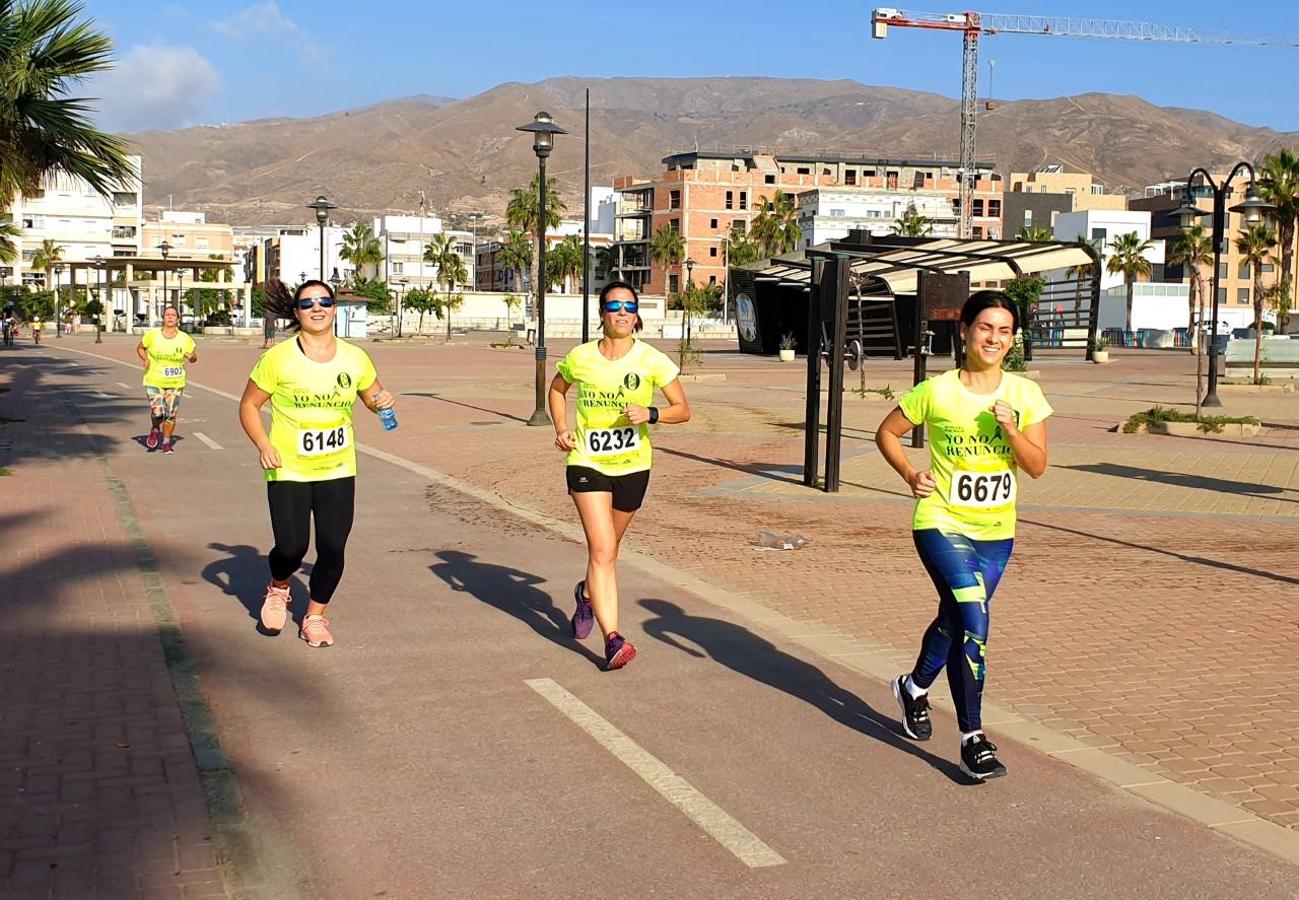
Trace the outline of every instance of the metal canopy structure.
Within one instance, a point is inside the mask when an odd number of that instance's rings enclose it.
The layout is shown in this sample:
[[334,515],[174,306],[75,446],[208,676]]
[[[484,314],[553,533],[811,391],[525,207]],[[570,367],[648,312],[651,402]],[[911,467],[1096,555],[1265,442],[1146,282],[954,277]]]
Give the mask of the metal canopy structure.
[[812,280],[812,264],[815,259],[847,258],[850,262],[849,274],[855,293],[865,297],[891,297],[916,294],[920,272],[924,271],[939,274],[967,273],[972,282],[1007,281],[1018,276],[1091,265],[1095,257],[1084,247],[1072,243],[885,237],[867,235],[864,242],[833,242],[808,249],[804,259],[779,258],[753,275],[756,282],[773,281],[792,286],[809,287]]

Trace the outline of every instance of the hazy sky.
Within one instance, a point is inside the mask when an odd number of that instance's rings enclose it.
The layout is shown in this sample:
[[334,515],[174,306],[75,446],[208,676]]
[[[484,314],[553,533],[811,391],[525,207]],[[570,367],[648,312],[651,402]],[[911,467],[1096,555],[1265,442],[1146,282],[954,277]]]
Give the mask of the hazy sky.
[[[103,98],[101,120],[110,128],[128,130],[238,121],[267,116],[310,116],[416,93],[466,97],[505,81],[531,82],[554,76],[692,76],[753,75],[839,79],[960,95],[960,36],[896,28],[884,42],[870,39],[870,3],[800,4],[785,0],[703,0],[689,5],[561,0],[456,0],[267,0],[263,2],[150,2],[146,0],[90,0],[87,10],[117,41],[119,69],[86,86],[86,93]],[[1299,49],[1264,48],[1000,35],[983,40],[980,95],[986,94],[989,59],[996,59],[992,88],[997,98],[1044,98],[1095,91],[1138,95],[1158,104],[1208,109],[1252,125],[1299,132],[1299,109],[1294,88]],[[982,10],[1118,18],[1245,34],[1299,34],[1294,0],[1143,2],[1018,0]],[[959,12],[968,4],[919,0],[923,12]],[[1238,14],[1231,20],[1221,18],[1225,7]]]

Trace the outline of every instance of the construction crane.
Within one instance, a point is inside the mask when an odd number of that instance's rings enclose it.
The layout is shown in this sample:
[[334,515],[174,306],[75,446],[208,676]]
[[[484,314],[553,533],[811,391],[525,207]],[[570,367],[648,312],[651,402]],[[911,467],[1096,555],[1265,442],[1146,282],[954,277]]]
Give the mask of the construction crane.
[[971,238],[973,225],[973,200],[976,172],[978,46],[982,35],[1023,34],[1057,37],[1092,38],[1144,41],[1299,47],[1299,38],[1276,36],[1246,36],[1147,23],[1086,18],[1032,16],[969,12],[949,14],[924,13],[890,8],[876,8],[872,14],[872,38],[884,40],[890,27],[906,27],[959,32],[963,34],[963,70],[961,103],[960,174],[960,238]]

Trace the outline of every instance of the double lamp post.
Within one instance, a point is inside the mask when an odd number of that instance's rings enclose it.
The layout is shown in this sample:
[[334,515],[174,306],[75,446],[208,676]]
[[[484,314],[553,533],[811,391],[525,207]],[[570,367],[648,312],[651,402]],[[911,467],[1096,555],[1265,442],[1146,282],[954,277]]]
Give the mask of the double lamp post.
[[[1260,223],[1264,215],[1275,210],[1275,206],[1262,200],[1258,192],[1256,173],[1251,163],[1242,161],[1237,164],[1221,184],[1216,183],[1209,172],[1199,166],[1188,175],[1182,206],[1176,210],[1182,229],[1191,228],[1199,217],[1212,216],[1213,271],[1211,280],[1212,300],[1212,318],[1208,353],[1209,365],[1207,388],[1202,403],[1204,407],[1221,407],[1222,403],[1217,394],[1218,367],[1219,283],[1222,253],[1227,249],[1227,212],[1241,213],[1247,227]],[[1249,173],[1249,182],[1244,201],[1227,209],[1226,204],[1231,194],[1232,181],[1243,170]],[[1201,210],[1195,203],[1194,182],[1198,174],[1212,193],[1213,207],[1211,211]]]

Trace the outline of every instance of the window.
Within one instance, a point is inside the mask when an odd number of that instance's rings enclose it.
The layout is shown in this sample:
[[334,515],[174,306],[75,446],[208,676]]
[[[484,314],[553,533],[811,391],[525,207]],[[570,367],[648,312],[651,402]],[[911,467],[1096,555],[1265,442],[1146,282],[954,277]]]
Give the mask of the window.
[[195,248],[198,250],[205,250],[209,249],[207,237],[197,237]]
[[680,218],[669,219],[669,226],[673,231],[680,232]]
[[990,199],[988,202],[988,213],[989,217],[999,218],[1002,213],[1000,200]]
[[1104,195],[1104,185],[1091,185],[1091,195]]
[[1239,265],[1239,273],[1238,278],[1246,280],[1251,277],[1251,267],[1249,261],[1242,261]]
[[1224,304],[1227,303],[1227,288],[1224,287],[1220,287],[1217,292],[1217,299],[1220,304]]
[[857,171],[853,169],[845,170],[845,185],[856,185],[857,181]]
[[669,196],[670,196],[669,209],[681,209],[681,190],[672,190]]
[[1248,304],[1250,300],[1250,290],[1247,288],[1238,288],[1237,293],[1237,302],[1241,304]]
[[1071,187],[1066,187],[1064,193],[1069,196],[1073,198],[1076,194],[1076,189]]
[[732,209],[734,204],[733,199],[733,191],[727,191],[725,195],[725,209]]
[[922,188],[924,185],[926,176],[924,172],[916,171],[913,177],[913,188]]
[[843,209],[832,208],[829,212],[830,216],[835,217],[841,217],[845,216],[845,210]]
[[810,175],[811,171],[809,167],[798,167],[796,170],[796,174],[801,175]]
[[1099,240],[1103,242],[1107,239],[1108,232],[1106,228],[1091,228],[1091,239],[1094,241]]
[[709,247],[709,257],[717,257],[718,253],[717,251],[717,247]]
[[668,293],[679,293],[679,275],[675,274],[668,275]]
[[391,272],[394,274],[404,274],[404,263],[399,261],[393,261],[391,264]]
[[984,217],[984,200],[980,198],[973,199],[973,215],[976,217]]
[[747,224],[745,220],[737,219],[732,222],[732,233],[736,235],[744,235],[746,232]]
[[[1219,280],[1225,280],[1229,277],[1228,272],[1228,264],[1224,262],[1219,264],[1218,276]],[[1225,302],[1225,296],[1222,301]]]
[[1023,223],[1024,227],[1029,228],[1033,227],[1033,211],[1027,208],[1024,212],[1024,218]]
[[708,284],[713,285],[717,283],[717,275],[711,275],[710,274]]
[[747,192],[742,190],[739,194],[739,209],[744,210],[748,208],[747,203]]
[[709,227],[712,229],[718,229],[718,219],[711,217]]
[[1261,268],[1262,272],[1266,274],[1273,272],[1275,267],[1272,263],[1264,263]]
[[983,228],[978,226],[973,228],[973,239],[983,239]]
[[773,174],[768,174],[764,176],[764,184],[776,184],[776,176]]

